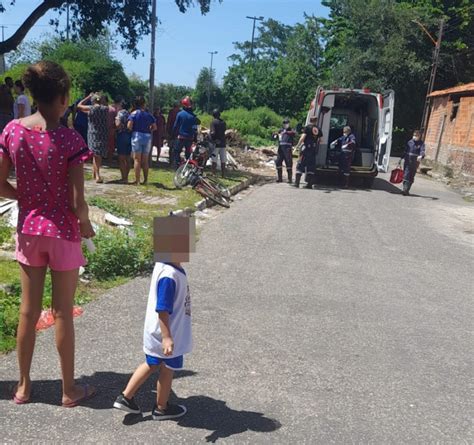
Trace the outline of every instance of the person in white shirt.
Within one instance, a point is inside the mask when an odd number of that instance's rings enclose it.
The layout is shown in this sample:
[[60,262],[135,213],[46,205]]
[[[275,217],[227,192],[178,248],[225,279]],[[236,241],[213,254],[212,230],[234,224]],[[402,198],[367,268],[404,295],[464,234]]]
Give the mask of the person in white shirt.
[[14,119],[18,119],[26,117],[31,115],[31,106],[28,97],[24,94],[25,88],[21,80],[17,80],[14,85],[14,89],[17,95],[17,97],[14,103]]
[[142,412],[134,400],[135,394],[152,373],[159,369],[159,378],[157,384],[157,399],[151,414],[154,420],[174,419],[183,416],[186,412],[185,406],[168,404],[174,372],[183,368],[183,355],[192,352],[191,317],[191,301],[186,274],[180,263],[189,261],[189,253],[194,250],[195,224],[194,218],[169,216],[164,218],[155,218],[154,227],[155,264],[148,297],[144,330],[144,345],[145,361],[135,371],[124,390],[117,398],[113,407],[131,413],[138,414]]

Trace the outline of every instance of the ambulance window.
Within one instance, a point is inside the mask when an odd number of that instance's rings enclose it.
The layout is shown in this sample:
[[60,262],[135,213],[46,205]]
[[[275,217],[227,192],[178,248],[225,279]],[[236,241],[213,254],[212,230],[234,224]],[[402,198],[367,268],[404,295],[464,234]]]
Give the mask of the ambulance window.
[[337,114],[333,114],[331,115],[330,124],[330,128],[333,129],[342,129],[343,127],[348,125],[349,119],[348,115]]

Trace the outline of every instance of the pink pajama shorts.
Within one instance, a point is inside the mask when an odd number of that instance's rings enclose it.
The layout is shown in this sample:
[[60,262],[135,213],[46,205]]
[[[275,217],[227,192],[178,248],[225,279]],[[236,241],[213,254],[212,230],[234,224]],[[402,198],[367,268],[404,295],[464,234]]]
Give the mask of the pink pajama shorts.
[[34,267],[40,267],[49,266],[50,269],[56,271],[66,271],[73,270],[85,265],[86,261],[82,252],[81,243],[45,236],[35,236],[23,234],[17,234],[16,245],[16,258],[19,263]]

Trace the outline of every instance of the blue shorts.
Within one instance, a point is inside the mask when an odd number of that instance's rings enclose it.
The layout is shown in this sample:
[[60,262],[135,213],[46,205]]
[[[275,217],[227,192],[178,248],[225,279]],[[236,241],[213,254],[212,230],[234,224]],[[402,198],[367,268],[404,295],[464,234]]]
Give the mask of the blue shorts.
[[117,151],[118,155],[127,156],[131,154],[132,147],[131,149],[131,133],[127,131],[122,131],[117,133],[117,137],[116,141],[117,145]]
[[142,154],[148,155],[151,150],[151,141],[152,137],[151,133],[132,132],[131,147],[133,153]]
[[183,361],[184,363],[183,355],[176,357],[168,359],[165,359],[148,355],[146,353],[146,363],[150,366],[156,366],[162,364],[160,363],[164,363],[166,367],[172,370],[181,370],[183,367]]

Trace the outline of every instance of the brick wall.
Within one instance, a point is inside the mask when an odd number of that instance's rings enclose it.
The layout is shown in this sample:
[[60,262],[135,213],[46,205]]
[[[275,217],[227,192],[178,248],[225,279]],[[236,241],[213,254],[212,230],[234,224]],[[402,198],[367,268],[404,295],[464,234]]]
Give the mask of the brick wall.
[[[425,140],[427,152],[427,158],[452,167],[454,171],[464,173],[474,177],[474,96],[453,97],[447,95],[433,98],[431,112],[426,134]],[[458,110],[455,117],[452,115],[454,104],[458,102]]]

